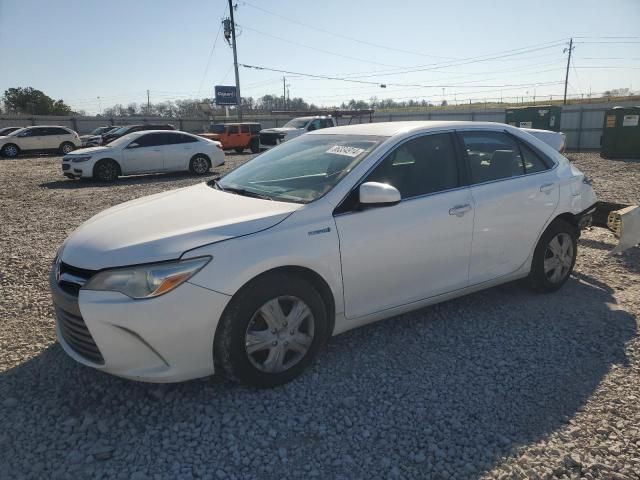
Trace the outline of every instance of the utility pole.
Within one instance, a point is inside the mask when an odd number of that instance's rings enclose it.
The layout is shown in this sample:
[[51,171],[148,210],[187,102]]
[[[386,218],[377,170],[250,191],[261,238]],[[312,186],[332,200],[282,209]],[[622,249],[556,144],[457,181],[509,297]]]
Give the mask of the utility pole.
[[564,49],[563,52],[564,53],[568,52],[568,58],[567,63],[565,80],[564,89],[564,95],[563,104],[566,105],[567,101],[567,94],[568,78],[571,59],[571,56],[573,48],[573,40],[571,37],[569,47]]
[[283,102],[284,110],[287,110],[286,93],[286,77],[284,76],[282,77],[283,81]]
[[242,108],[241,103],[240,84],[237,58],[236,37],[235,25],[234,16],[234,10],[232,0],[228,0],[231,24],[232,44],[234,61],[235,75],[236,88],[237,102],[237,111],[239,120],[242,121]]
[[151,111],[150,108],[150,92],[147,88],[147,115],[149,115]]

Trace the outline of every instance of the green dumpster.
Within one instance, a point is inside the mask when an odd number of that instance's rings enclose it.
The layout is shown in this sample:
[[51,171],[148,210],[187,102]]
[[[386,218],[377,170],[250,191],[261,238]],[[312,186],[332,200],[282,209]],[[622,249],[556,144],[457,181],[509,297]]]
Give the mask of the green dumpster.
[[506,109],[506,123],[521,128],[531,128],[555,131],[560,131],[561,106],[542,105],[540,106],[519,107]]
[[640,158],[640,106],[634,107],[615,107],[605,112],[603,130],[601,142],[601,157],[606,158],[623,158],[636,159]]

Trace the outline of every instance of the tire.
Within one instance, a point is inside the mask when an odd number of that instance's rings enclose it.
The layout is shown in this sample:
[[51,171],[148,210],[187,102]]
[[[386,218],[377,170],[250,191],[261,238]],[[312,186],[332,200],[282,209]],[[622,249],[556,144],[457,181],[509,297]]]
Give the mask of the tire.
[[259,153],[260,151],[259,144],[259,140],[256,139],[256,140],[251,141],[250,148],[251,152],[254,154]]
[[93,170],[93,179],[103,182],[112,182],[116,180],[120,174],[120,168],[118,164],[113,160],[109,159],[105,159],[97,162]]
[[74,144],[70,142],[64,142],[60,145],[59,149],[59,153],[63,155],[65,155],[69,153],[75,149],[76,148]]
[[577,243],[578,231],[574,226],[563,220],[557,219],[552,222],[542,235],[535,249],[529,279],[529,283],[535,290],[543,292],[552,292],[558,290],[568,279],[574,267],[577,255]]
[[211,163],[209,159],[206,155],[201,154],[197,154],[190,160],[189,169],[190,172],[196,175],[204,175],[208,173],[211,167]]
[[19,154],[20,150],[16,145],[12,144],[6,144],[2,149],[2,155],[9,158],[15,158]]
[[244,149],[245,148],[236,148],[234,149],[236,153],[240,154],[243,153]]
[[[237,293],[225,310],[220,320],[214,342],[214,360],[216,371],[235,381],[258,387],[273,387],[289,382],[301,373],[309,365],[329,336],[326,307],[320,295],[310,283],[299,276],[279,273],[265,275],[251,282]],[[287,325],[286,320],[294,324],[295,319],[287,316],[294,312],[294,308],[301,313],[298,326]],[[264,311],[275,313],[267,323]],[[249,352],[251,337],[255,342],[253,351]]]

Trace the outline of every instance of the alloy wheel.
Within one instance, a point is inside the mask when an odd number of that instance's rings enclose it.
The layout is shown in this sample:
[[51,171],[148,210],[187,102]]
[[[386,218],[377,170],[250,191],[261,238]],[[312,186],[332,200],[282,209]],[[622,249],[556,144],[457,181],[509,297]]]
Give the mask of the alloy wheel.
[[574,254],[574,248],[572,240],[569,234],[565,233],[559,233],[551,239],[546,248],[544,258],[544,272],[547,279],[553,283],[559,283],[567,276],[572,266]]
[[260,371],[268,373],[279,373],[288,370],[303,359],[311,346],[314,336],[314,316],[308,305],[299,298],[292,296],[280,296],[268,301],[254,313],[248,325],[245,335],[245,351],[252,365]]
[[70,144],[64,144],[62,147],[62,152],[65,154],[67,154],[73,151],[73,146]]
[[193,171],[197,174],[204,174],[208,171],[209,167],[207,160],[203,157],[197,157],[193,159],[192,164]]
[[13,157],[17,156],[18,151],[16,147],[12,145],[9,145],[5,147],[4,150],[5,155],[9,157]]

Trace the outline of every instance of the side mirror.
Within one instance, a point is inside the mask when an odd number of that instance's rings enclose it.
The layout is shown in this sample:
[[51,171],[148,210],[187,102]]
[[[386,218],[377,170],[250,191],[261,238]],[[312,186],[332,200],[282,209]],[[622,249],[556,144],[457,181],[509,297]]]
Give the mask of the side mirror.
[[127,147],[129,149],[137,148],[141,145],[137,144],[139,143],[134,142],[130,143]]
[[386,206],[395,205],[401,201],[401,194],[396,188],[390,185],[377,182],[366,182],[359,186],[359,200],[361,204],[373,206]]
[[19,134],[18,133],[18,137],[25,137],[30,136],[30,132],[26,131],[28,132],[23,132]]

